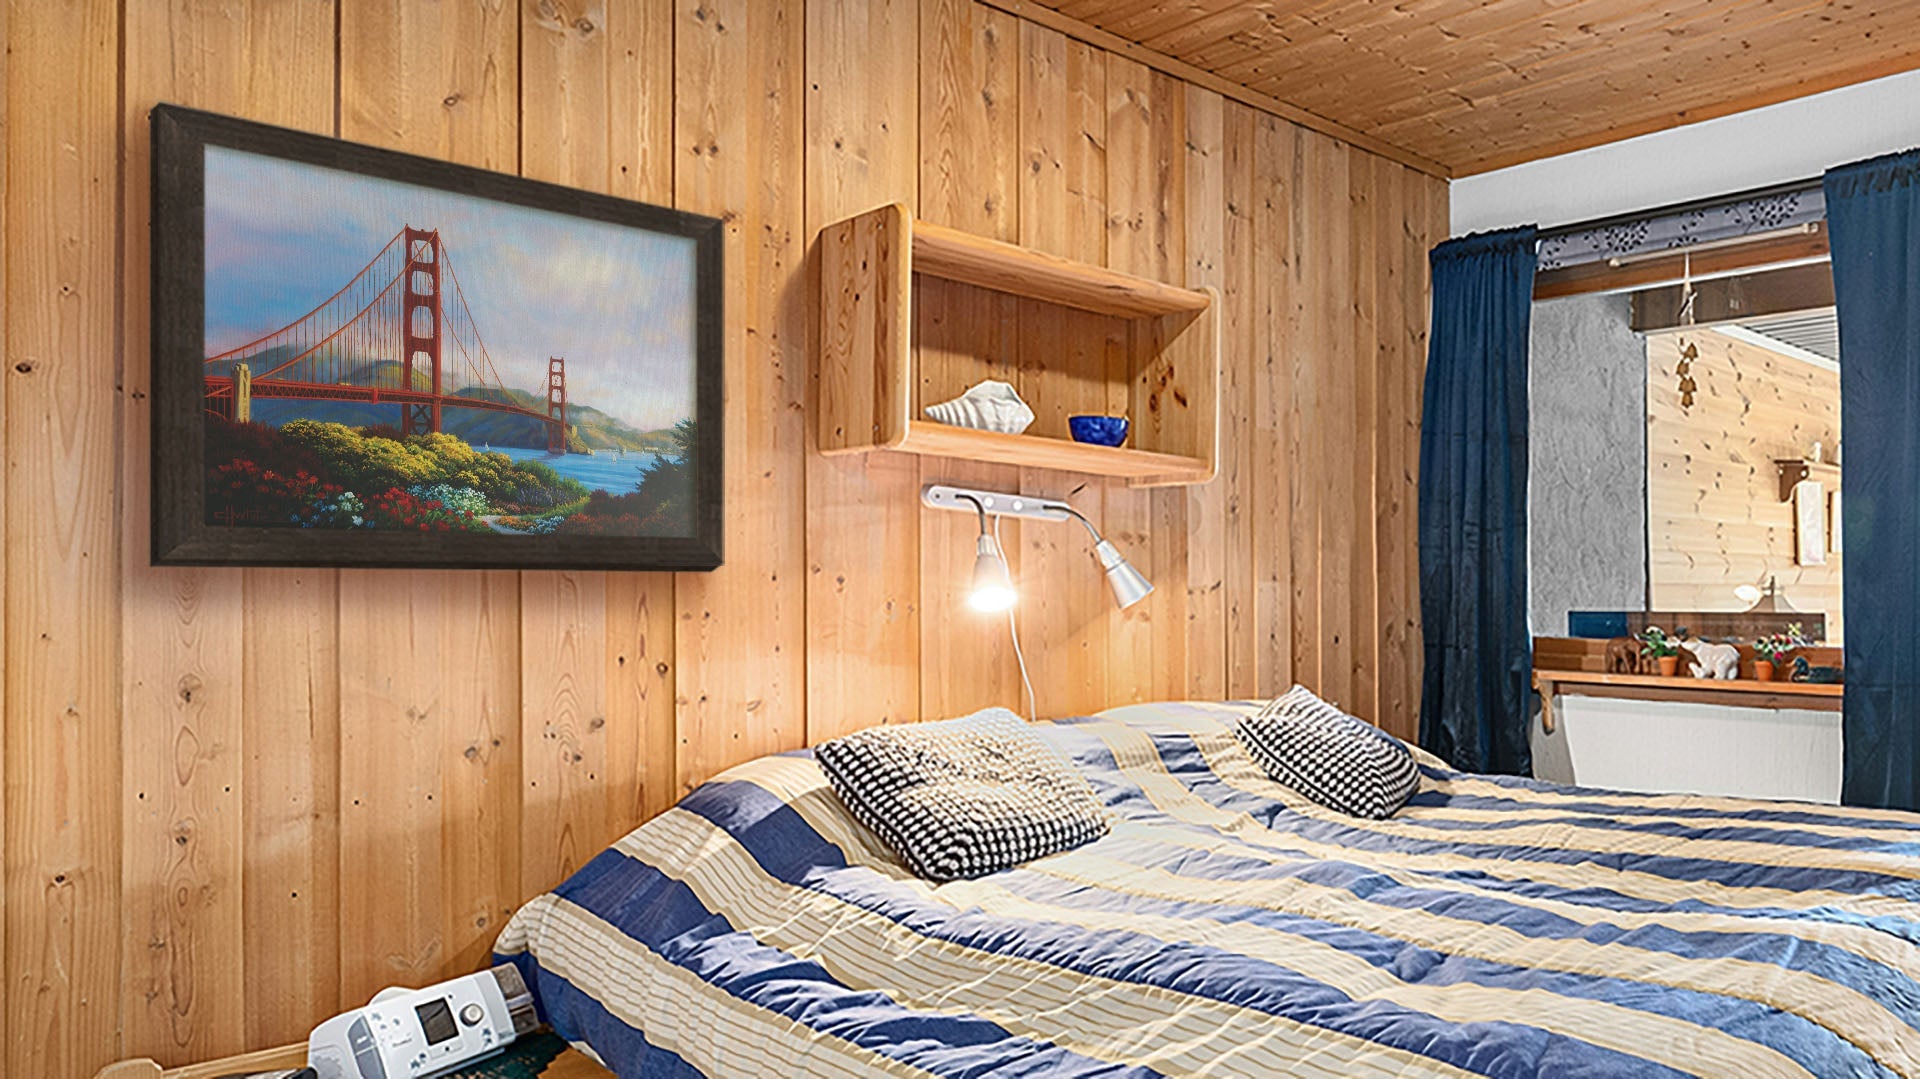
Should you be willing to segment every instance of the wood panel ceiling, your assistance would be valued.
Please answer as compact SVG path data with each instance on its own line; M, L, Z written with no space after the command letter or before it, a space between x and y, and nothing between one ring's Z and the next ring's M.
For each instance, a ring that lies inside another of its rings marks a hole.
M1455 175L1464 175L1718 116L1920 67L1920 4L1910 0L1042 0L1055 11L1441 165Z

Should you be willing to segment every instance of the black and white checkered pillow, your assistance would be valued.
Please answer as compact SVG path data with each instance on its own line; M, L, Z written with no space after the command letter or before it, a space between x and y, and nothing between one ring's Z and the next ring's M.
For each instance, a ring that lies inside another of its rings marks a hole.
M960 719L869 729L819 745L814 752L831 785L856 818L876 832L920 877L940 881L974 878L1078 846L1106 834L1110 826L1107 812L1084 777L1047 745L1021 719L1006 709L989 709Z
M1254 714L1243 717L1234 728L1237 738L1272 778L1315 802L1351 816L1380 820L1391 816L1418 790L1419 770L1411 753L1398 739L1324 701L1302 686L1297 685Z

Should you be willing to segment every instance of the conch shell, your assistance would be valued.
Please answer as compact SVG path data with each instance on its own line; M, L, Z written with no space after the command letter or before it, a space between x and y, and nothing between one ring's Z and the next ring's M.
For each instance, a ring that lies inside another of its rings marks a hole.
M1014 434L1022 433L1034 420L1035 414L1020 397L1013 386L1003 381L989 379L976 384L961 395L948 401L928 406L923 410L929 418L943 424Z

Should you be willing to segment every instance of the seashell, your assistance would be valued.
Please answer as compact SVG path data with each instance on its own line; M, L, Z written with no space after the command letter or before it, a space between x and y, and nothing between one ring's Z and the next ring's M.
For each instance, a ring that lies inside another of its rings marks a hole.
M1020 397L1013 386L1003 381L989 379L978 383L956 398L926 407L923 411L931 419L944 424L1014 434L1022 433L1033 421L1036 415Z

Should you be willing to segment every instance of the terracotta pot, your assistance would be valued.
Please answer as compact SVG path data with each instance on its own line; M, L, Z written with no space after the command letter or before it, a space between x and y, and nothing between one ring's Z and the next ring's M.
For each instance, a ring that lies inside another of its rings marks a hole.
M1660 676L1671 677L1677 673L1679 660L1678 655L1657 656L1657 664Z
M1755 664L1755 676L1758 681L1769 682L1774 680L1775 672L1775 664L1770 661L1756 659Z

